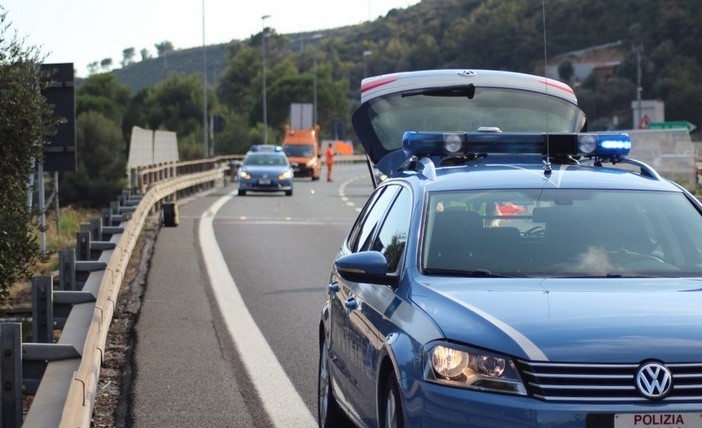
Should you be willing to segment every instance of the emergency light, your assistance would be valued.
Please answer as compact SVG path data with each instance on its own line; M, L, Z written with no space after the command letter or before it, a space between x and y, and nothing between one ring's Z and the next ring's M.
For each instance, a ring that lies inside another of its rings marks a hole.
M487 132L426 132L408 131L403 134L403 150L407 157L416 156L434 156L449 157L464 156L474 154L534 154L547 155L552 157L573 156L595 157L602 159L616 159L627 156L631 149L631 139L627 133L503 133L498 131Z

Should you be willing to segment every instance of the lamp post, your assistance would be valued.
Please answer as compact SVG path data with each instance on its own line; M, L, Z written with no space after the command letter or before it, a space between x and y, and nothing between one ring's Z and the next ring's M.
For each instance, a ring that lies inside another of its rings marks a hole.
M641 96L642 92L642 82L641 59L641 55L643 48L642 44L640 42L636 47L637 73L637 96L638 124L634 122L634 127L642 128L641 127L643 119L642 108L642 100Z
M315 47L313 58L313 126L318 125L317 104L318 95L317 92L317 48ZM322 34L316 34L311 37L311 40L316 40L320 39L324 37Z
M266 44L265 40L267 36L265 26L265 20L271 17L268 15L264 15L261 17L262 23L262 51L263 73L263 113L264 135L264 144L268 144L268 136L267 113L267 99L266 76Z
M204 153L206 159L210 154L208 132L208 117L207 107L208 103L207 94L207 59L206 54L205 31L205 0L202 0L202 31L203 53L203 131Z

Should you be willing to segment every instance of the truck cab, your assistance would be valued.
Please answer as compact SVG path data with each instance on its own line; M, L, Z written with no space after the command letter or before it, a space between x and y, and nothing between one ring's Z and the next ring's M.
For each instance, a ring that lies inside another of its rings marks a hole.
M285 152L293 169L295 177L309 177L314 181L320 179L321 169L321 156L318 139L319 127L317 125L312 128L304 129L296 129L286 124L286 131L284 140L282 144L283 151Z

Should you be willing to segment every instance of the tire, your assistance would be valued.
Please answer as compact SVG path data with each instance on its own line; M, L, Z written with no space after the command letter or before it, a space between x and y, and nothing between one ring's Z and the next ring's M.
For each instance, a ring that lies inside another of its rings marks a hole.
M379 425L382 428L404 428L404 424L401 397L398 384L394 374L391 370L386 379L383 389L383 393L379 405L381 410L380 414L381 418Z
M246 191L244 190L240 190L242 189L238 190L238 196L244 196L246 195Z
M320 355L318 369L318 424L319 428L329 428L349 426L349 423L336 401L333 394L329 371L329 359L325 340L320 347Z
M289 191L285 191L285 195L288 196L292 196L293 192L292 190L287 190Z

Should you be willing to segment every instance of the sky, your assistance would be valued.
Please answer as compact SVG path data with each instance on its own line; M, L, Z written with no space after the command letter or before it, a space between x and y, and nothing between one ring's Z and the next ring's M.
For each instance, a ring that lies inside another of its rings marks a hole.
M417 4L419 0L256 0L250 2L242 0L0 0L0 4L7 14L6 21L23 41L24 47L36 46L45 58L44 63L73 63L78 77L88 76L88 64L111 57L113 66L118 67L126 48L135 48L135 60L141 60L140 51L146 48L152 56L156 56L155 44L169 40L176 50L206 45L246 39L262 31L264 23L280 34L315 31L359 24L386 15L392 8L404 8Z

